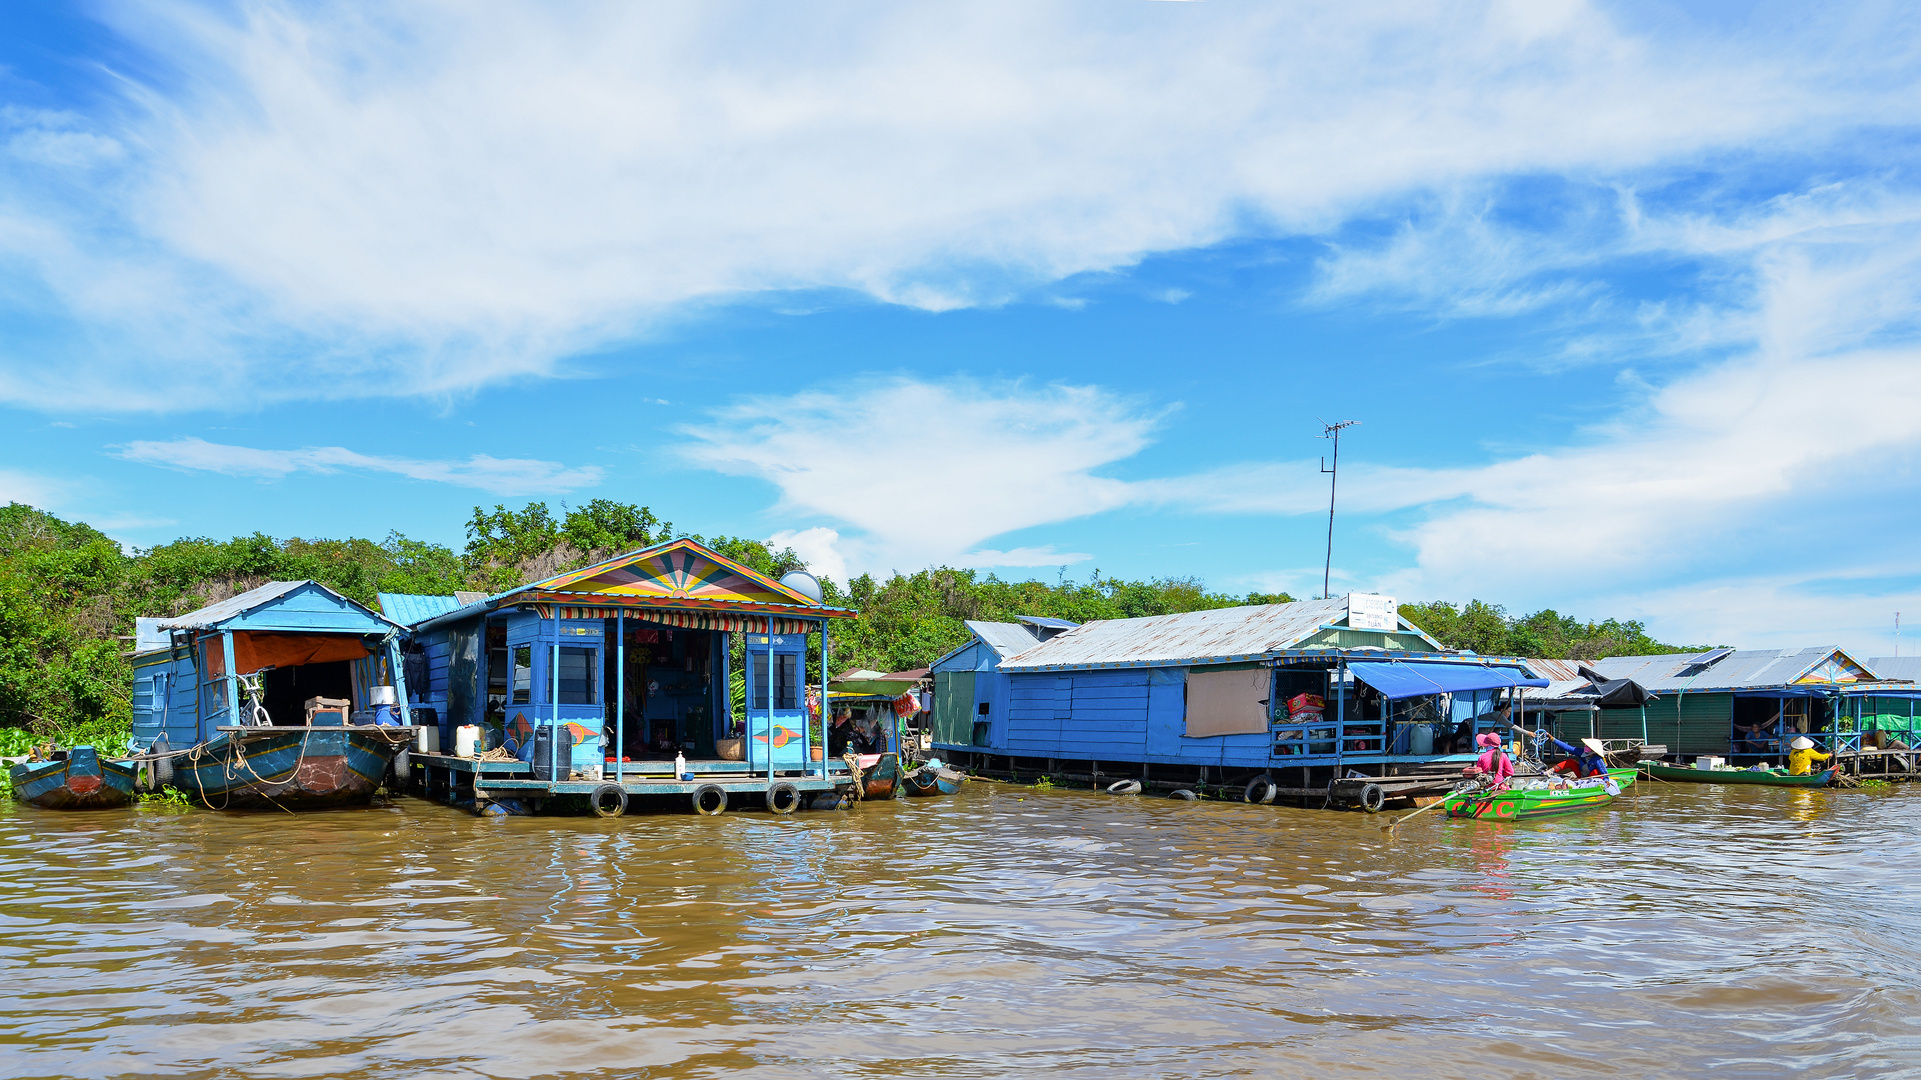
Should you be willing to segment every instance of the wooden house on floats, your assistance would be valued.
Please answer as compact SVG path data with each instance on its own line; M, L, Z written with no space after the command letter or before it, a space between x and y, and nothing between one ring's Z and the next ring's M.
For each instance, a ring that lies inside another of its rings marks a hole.
M312 580L269 583L183 616L139 619L132 666L133 744L142 754L153 755L154 780L170 784L214 808L302 809L368 801L411 734L400 648L404 627Z
M1391 598L1355 593L1345 598L1242 607L1060 627L1002 623L970 623L971 641L935 661L934 747L948 760L989 772L1084 776L1096 783L1133 781L1240 791L1253 801L1270 801L1279 793L1361 802L1377 809L1382 800L1445 787L1474 756L1473 739L1483 726L1507 725L1503 709L1521 687L1548 685L1520 660L1452 652L1400 616Z
M491 596L441 598L393 597L393 604L419 613L411 627L427 673L422 699L440 719L438 752L414 755L414 781L435 797L485 813L530 813L559 796L583 796L601 816L619 816L633 798L676 796L710 815L749 802L783 813L851 783L844 763L827 760L813 710L825 691L807 678L808 635L820 632L824 659L829 621L857 614L822 604L816 580L798 571L777 582L691 539L678 539ZM737 718L730 695L730 680L739 665L746 697Z
M1912 733L1917 687L1913 680L1890 678L1835 647L1777 650L1740 650L1721 648L1695 653L1603 658L1590 666L1610 679L1631 679L1659 697L1646 707L1646 736L1680 757L1719 756L1741 763L1784 758L1788 741L1805 734L1825 750L1861 751L1864 732L1880 729ZM1620 711L1603 715L1601 738L1615 738L1640 733L1632 728L1643 721Z

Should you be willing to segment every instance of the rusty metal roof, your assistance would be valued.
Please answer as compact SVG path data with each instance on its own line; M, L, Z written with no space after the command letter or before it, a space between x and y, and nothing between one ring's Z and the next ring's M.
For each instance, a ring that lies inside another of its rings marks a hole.
M1090 622L1067 631L1002 662L1001 669L1010 671L1123 666L1168 666L1266 659L1289 649L1347 616L1346 598L1280 604L1245 606L1159 616Z

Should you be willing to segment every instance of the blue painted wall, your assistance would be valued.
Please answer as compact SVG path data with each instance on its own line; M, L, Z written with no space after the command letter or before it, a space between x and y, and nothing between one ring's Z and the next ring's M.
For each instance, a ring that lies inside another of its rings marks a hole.
M991 723L987 740L972 746L936 744L949 751L980 751L1024 757L1263 768L1273 762L1271 736L1265 732L1189 739L1185 734L1185 668L1124 668L1059 672L982 672L976 676L976 702L989 702ZM964 657L957 655L944 668L961 669Z

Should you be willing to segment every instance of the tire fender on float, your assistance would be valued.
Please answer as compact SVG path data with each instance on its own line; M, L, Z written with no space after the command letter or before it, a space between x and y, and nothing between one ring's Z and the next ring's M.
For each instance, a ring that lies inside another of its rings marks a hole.
M1360 795L1360 805L1365 812L1370 814L1377 813L1381 810L1385 797L1384 790L1377 784L1368 784L1363 786Z
M1106 793L1112 795L1130 795L1139 794L1143 788L1139 780L1127 779L1114 782L1106 787Z
M621 784L605 783L596 787L589 796L590 806L597 817L605 818L617 818L623 816L627 806L627 794ZM611 805L607 805L609 796L613 797Z
M717 784L703 784L692 792L691 801L695 811L704 816L719 816L728 810L728 793Z
M1271 805L1278 792L1277 787L1268 775L1262 774L1250 780L1244 791L1244 800L1249 803L1263 805Z
M1169 798L1184 801L1196 801L1198 797L1194 791L1182 788L1171 792Z
M775 815L789 815L799 808L802 800L801 794L796 785L786 781L779 781L768 788L766 795L766 806Z

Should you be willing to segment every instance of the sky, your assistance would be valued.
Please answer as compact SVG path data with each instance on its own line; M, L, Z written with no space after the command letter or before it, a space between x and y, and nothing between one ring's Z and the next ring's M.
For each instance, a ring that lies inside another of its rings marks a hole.
M1644 621L1660 640L1760 648L1839 644L1866 658L1895 652L1895 612L1921 623L1921 15L1906 4L1268 3L751 4L227 3L111 2L0 7L0 492L146 547L184 536L407 536L460 547L474 506L634 501L691 532L772 539L835 579L948 565L1041 579L1197 577L1216 591L1370 592ZM1330 569L1326 423L1352 420L1343 435Z

